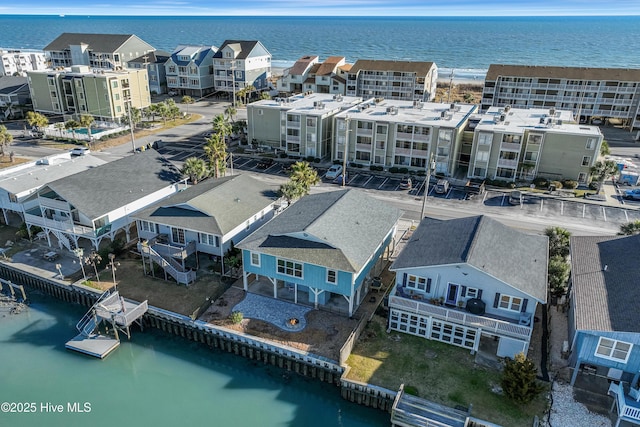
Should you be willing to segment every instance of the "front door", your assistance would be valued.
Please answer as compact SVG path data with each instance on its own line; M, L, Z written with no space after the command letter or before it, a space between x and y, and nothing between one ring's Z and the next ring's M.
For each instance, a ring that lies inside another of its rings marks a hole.
M457 298L459 285L450 283L449 282L448 286L445 304L455 306L457 302Z

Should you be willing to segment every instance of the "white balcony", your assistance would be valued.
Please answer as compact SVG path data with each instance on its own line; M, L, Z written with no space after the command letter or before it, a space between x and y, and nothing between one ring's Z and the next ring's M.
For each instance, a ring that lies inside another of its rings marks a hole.
M502 168L508 168L513 169L517 168L518 162L517 160L503 159L498 159L497 163L497 167Z
M486 316L474 315L460 309L449 308L442 306L433 305L423 300L416 300L395 295L389 296L389 307L398 309L404 311L427 316L471 327L480 328L484 331L495 334L499 336L507 336L519 339L529 340L532 331L532 327L520 325L516 319L512 322L496 319Z
M501 150L505 151L509 151L520 152L521 148L521 144L519 143L514 143L502 142L501 145Z
M60 221L39 216L25 213L25 222L29 224L56 230L67 233L71 233L79 236L90 237L96 237L96 232L91 228L71 223L73 222Z
M70 212L71 208L68 202L49 198L45 197L38 197L38 202L42 207L64 211Z
M614 399L618 410L618 421L615 425L619 425L620 421L626 421L636 425L640 424L640 397L636 394L636 398L632 398L632 396L625 394L623 384L619 383L611 382L608 392ZM639 393L636 389L634 393Z

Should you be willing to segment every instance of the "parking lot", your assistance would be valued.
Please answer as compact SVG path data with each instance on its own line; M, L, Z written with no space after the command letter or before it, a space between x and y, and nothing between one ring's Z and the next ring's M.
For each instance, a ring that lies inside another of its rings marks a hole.
M430 179L428 194L430 202L454 207L458 206L464 210L492 213L516 213L527 216L542 218L563 217L592 222L606 222L612 224L620 224L640 219L640 202L623 200L615 202L620 205L605 204L583 199L562 199L538 193L524 193L522 203L518 205L509 205L508 200L509 190L490 189L479 195L469 195L463 188L451 186L445 194L435 194L435 179ZM426 179L420 176L411 176L411 189L400 189L403 175L390 175L357 169L350 169L346 181L346 186L391 193L400 198L416 199L424 196ZM264 157L244 155L233 156L233 169L267 174L284 178L288 175L287 170L294 160L288 159L274 159L273 163L264 162ZM167 143L158 150L170 160L179 166L188 158L193 156L205 159L203 148L205 141L204 135L197 135L182 141ZM341 186L341 178L335 183L324 178L329 165L317 168L319 176L323 179L323 185Z

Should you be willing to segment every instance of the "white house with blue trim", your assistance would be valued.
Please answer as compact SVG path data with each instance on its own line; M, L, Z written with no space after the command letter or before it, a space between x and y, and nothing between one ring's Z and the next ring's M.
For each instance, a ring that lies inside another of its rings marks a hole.
M272 287L273 297L278 299L278 290L289 286L296 295L295 303L312 304L316 307L327 304L331 298L345 299L348 304L348 316L353 315L366 294L367 279L373 274L374 268L392 241L397 229L397 224L402 212L355 189L334 191L305 196L241 242L236 247L242 249L244 290L251 291L250 284L260 278L266 278Z
M528 351L537 305L546 303L547 287L548 237L522 233L486 216L474 216L444 221L426 217L414 232L391 267L396 273L396 283L389 296L389 329L451 344L477 352L483 337L498 340L496 354L500 357L512 357L518 353Z
M617 236L589 236L571 237L571 281L569 295L569 319L570 365L574 368L571 382L572 386L581 372L588 371L607 377L612 381L609 392L614 398L618 411L618 419L616 426L623 420L640 426L640 393L637 388L640 372L640 312L638 304L640 297L640 277L637 256L640 252L640 235L623 237Z

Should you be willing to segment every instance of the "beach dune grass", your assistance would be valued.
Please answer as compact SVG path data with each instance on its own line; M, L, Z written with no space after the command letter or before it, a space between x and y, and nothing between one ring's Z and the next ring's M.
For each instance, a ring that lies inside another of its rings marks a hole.
M468 407L473 404L471 416L505 426L520 426L531 425L535 415L542 416L547 408L546 393L542 394L528 405L519 405L492 390L500 385L501 373L492 369L477 365L469 351L458 347L406 334L396 332L386 333L386 320L379 316L374 316L362 335L347 362L351 369L348 375L350 379L372 384L397 391L402 383L409 387L413 395L451 407Z

